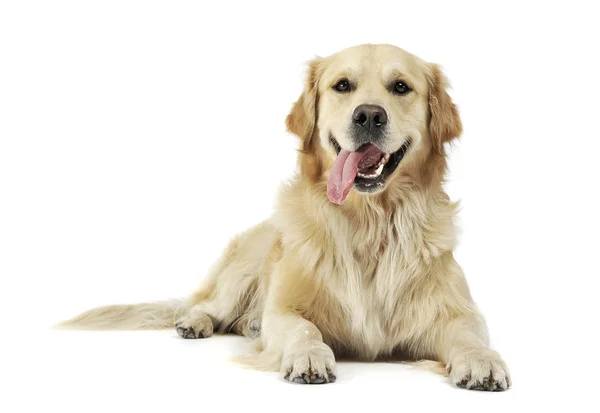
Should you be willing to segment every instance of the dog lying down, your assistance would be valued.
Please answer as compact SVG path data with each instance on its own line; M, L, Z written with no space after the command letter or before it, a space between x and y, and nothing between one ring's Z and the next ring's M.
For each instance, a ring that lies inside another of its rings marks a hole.
M204 339L216 332L234 332L254 339L258 350L242 359L253 368L279 370L285 379L295 383L330 383L336 380L335 356L367 360L407 357L411 360L435 360L456 386L477 390L502 391L512 386L508 370L498 353L489 348L485 322L473 302L463 273L453 256L456 236L453 221L456 208L441 187L447 165L444 145L462 133L458 111L446 91L447 82L439 67L391 45L361 45L310 62L305 88L286 119L287 129L300 138L297 175L279 191L277 206L272 217L233 239L196 292L186 301L103 307L88 311L61 325L70 328L93 329L154 329L174 327L183 339Z

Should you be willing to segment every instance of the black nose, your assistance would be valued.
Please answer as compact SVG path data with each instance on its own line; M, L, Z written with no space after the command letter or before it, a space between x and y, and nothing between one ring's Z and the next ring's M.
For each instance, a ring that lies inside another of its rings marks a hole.
M352 118L355 124L362 127L366 129L372 129L379 128L385 125L388 119L387 114L384 108L378 105L364 104L359 106L354 110Z

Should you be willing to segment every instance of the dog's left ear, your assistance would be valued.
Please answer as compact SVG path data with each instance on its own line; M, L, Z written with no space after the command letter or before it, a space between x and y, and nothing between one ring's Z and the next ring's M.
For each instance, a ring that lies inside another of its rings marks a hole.
M318 94L317 89L321 64L324 59L317 57L310 62L303 92L293 106L286 119L286 124L288 131L298 136L302 140L301 150L305 151L309 150L316 125L317 119L317 108Z
M444 143L456 138L462 133L462 125L457 108L448 94L446 90L450 85L438 65L434 64L429 64L430 73L427 75L429 86L429 108L430 112L429 121L429 132L435 151L440 154L444 154Z

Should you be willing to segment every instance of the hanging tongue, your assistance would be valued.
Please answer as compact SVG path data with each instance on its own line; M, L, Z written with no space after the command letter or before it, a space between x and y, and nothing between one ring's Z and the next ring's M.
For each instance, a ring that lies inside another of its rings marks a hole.
M327 195L330 201L341 206L347 196L352 186L359 169L363 169L370 168L378 164L382 155L381 149L370 143L362 146L357 151L352 152L342 149L338 155L330 172L327 188Z

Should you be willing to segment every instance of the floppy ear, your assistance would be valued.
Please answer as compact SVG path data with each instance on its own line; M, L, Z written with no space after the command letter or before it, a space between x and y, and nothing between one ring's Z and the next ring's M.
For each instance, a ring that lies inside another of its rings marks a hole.
M429 106L430 110L429 123L429 132L433 145L435 151L440 154L444 154L444 149L443 144L459 136L462 131L462 125L457 108L448 94L446 90L449 86L447 79L441 71L439 66L435 64L429 64L430 72L428 75L429 91Z
M322 160L319 152L317 149L318 141L313 138L316 133L318 92L317 90L321 69L322 58L317 57L309 63L309 67L304 89L298 100L294 103L291 110L286 119L286 124L288 131L298 136L301 140L301 144L299 158L300 172L316 180L320 175L322 171Z
M294 103L292 108L286 119L286 124L288 131L298 136L302 141L302 150L306 150L310 144L315 128L317 119L317 104L318 96L317 89L320 65L323 59L321 58L316 58L309 63L308 72L304 89L298 100Z

